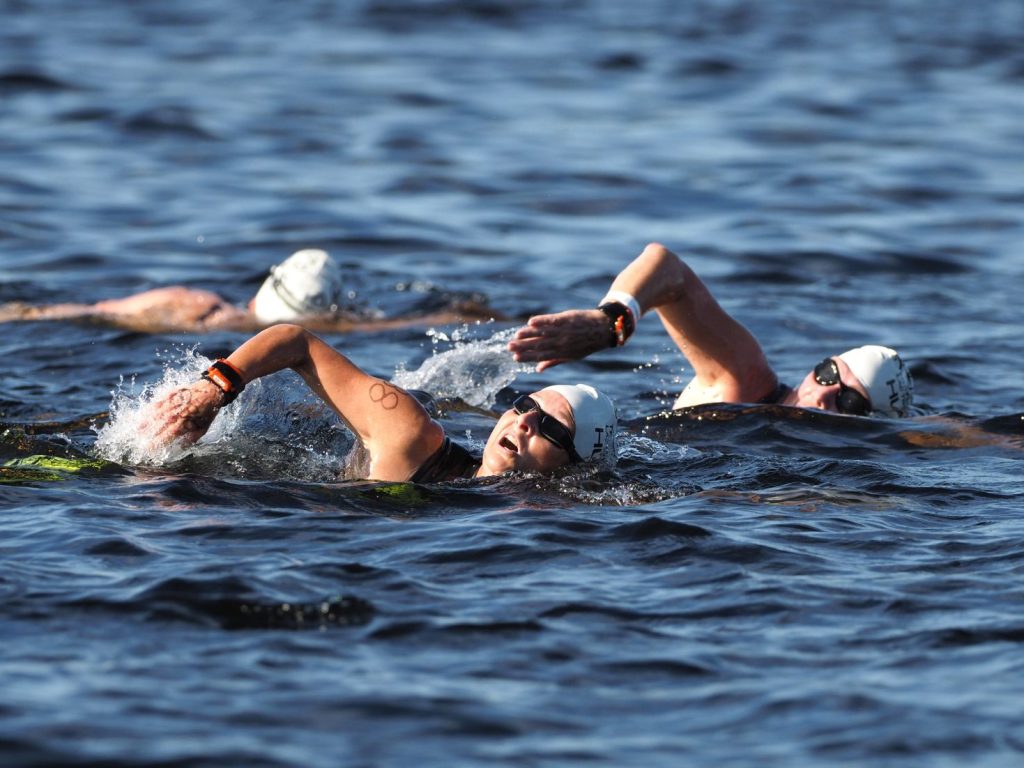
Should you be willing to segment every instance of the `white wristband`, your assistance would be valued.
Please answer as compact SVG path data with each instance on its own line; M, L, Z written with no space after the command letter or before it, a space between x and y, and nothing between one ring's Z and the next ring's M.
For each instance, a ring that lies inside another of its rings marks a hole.
M638 301L631 295L623 291L615 290L610 290L604 298L599 303L599 305L611 302L618 303L626 306L633 315L634 325L638 325L640 319L642 315Z

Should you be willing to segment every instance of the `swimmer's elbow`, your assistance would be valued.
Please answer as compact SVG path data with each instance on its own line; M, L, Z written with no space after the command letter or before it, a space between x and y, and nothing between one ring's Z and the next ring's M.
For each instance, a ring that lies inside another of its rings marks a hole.
M266 330L281 334L301 335L309 332L304 328L296 324L288 323L277 323L268 327Z
M652 242L645 247L640 258L648 262L651 268L663 278L683 278L690 270L679 256L660 243Z
M679 256L662 244L657 242L649 242L642 253L646 256L661 262L665 262L682 264L683 262Z
M680 257L658 242L651 242L645 248L634 264L630 266L630 271L646 288L644 305L648 310L688 298L688 291L699 283L693 272Z

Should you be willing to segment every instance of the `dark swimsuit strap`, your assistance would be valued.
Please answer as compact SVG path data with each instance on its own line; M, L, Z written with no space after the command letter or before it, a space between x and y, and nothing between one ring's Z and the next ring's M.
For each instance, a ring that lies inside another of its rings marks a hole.
M424 483L441 482L461 478L468 478L473 476L480 465L480 461L464 447L445 436L444 440L441 445L419 468L409 480L415 483Z
M791 391L791 388L787 385L779 382L773 390L764 397L755 402L758 404L776 404L782 402Z

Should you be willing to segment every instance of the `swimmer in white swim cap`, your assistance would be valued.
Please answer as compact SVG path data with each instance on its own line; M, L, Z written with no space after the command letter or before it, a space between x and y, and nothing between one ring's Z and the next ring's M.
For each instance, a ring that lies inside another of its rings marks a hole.
M317 249L307 249L296 252L283 262L272 267L268 276L250 304L250 309L259 323L266 324L293 321L312 316L336 313L343 299L343 279L341 267L327 252Z
M389 382L367 374L345 356L300 325L277 324L257 334L226 358L215 361L199 380L164 396L152 404L143 427L154 447L181 441L191 444L205 434L219 411L230 404L252 380L286 369L294 369L339 416L361 442L369 456L366 479L428 483L501 474L509 471L548 472L575 463L592 463L610 467L615 461L616 410L610 399L592 387L580 384L551 386L520 397L498 419L479 458L446 436L417 398Z
M454 302L451 309L404 317L376 318L343 307L343 269L328 253L318 249L303 249L272 268L256 295L245 308L236 306L212 291L177 285L153 289L122 298L105 300L92 304L62 304L35 306L17 302L0 305L0 322L58 320L85 320L147 332L206 332L216 330L254 331L276 322L299 322L310 327L337 332L447 323L476 319L494 318L497 314L473 300Z
M574 310L532 317L507 346L517 361L537 362L537 371L571 360L579 359L606 348L624 345L634 332L644 312L654 310L695 373L673 406L679 408L711 403L770 403L826 410L852 415L910 416L912 411L913 383L909 370L894 350L870 344L821 361L795 389L782 384L753 335L721 307L698 276L680 258L660 244L652 243L616 277L597 309Z
M852 373L868 392L872 411L894 417L905 417L909 415L913 399L913 382L910 372L896 351L883 346L873 345L865 345L843 353L837 358L845 363Z
M844 414L861 416L873 414L895 417L909 417L913 396L913 382L909 370L894 350L879 345L866 345L823 360L805 378L799 387L779 402L783 404L832 410Z
M551 386L516 399L512 407L500 417L487 442L482 459L482 470L491 475L510 470L546 471L568 463L594 463L609 467L614 466L616 459L616 436L617 420L615 406L607 396L588 384Z

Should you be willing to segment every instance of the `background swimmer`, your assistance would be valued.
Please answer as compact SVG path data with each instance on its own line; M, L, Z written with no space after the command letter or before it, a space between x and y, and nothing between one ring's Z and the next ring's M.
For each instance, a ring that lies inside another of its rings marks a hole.
M669 335L694 369L694 376L674 403L674 409L709 403L770 403L827 410L854 415L880 414L900 417L909 415L913 396L913 383L910 372L894 349L871 344L823 359L794 389L780 382L758 341L747 329L724 310L697 275L680 258L660 244L652 243L617 276L598 309L576 310L532 317L507 346L517 361L536 362L538 372L570 360L581 359L604 348L625 345L644 311L655 309Z
M67 303L39 306L17 303L0 306L0 322L48 320L85 320L152 332L164 331L205 332L220 330L254 331L278 322L302 322L305 326L334 331L381 329L420 324L443 324L468 320L494 318L496 313L474 301L459 302L453 309L399 318L375 318L357 314L343 307L344 283L342 268L327 252L317 249L305 249L295 253L279 265L275 265L255 295L244 308L236 306L212 291L177 285L153 289L129 296L90 304Z

